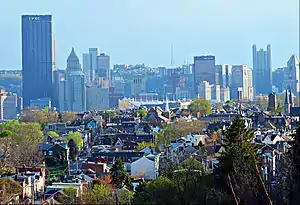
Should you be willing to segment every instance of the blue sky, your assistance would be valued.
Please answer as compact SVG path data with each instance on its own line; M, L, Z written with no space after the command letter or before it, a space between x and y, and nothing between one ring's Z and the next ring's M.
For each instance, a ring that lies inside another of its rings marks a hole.
M208 52L216 55L217 64L225 63L232 64L247 64L252 66L251 47L255 43L258 48L271 44L273 69L285 65L289 57L293 54L299 55L299 0L168 0L39 0L10 0L1 2L0 11L0 68L15 69L21 68L21 38L20 27L21 15L30 13L42 14L49 13L53 15L53 28L56 38L56 49L57 67L65 69L67 57L73 45L81 61L83 52L87 52L89 47L99 47L101 52L106 52L111 56L112 64L121 63L133 64L142 63L154 66L170 66L170 48L172 43L174 48L174 62L177 66L185 61L192 63L194 55L200 55Z

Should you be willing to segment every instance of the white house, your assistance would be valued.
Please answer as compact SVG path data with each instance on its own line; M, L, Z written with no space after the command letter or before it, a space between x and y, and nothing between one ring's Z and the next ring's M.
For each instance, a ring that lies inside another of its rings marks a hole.
M143 157L131 163L131 176L134 178L143 178L146 180L152 180L156 178L157 178L158 174L159 160L159 153L158 155L154 155L150 154L148 155Z

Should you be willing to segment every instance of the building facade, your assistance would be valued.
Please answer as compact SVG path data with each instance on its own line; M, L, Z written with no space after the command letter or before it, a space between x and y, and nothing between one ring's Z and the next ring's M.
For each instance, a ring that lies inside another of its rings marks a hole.
M82 112L86 110L86 95L85 78L78 58L74 50L74 48L72 48L72 50L67 60L67 70L66 68L67 74L67 93L65 93L67 101L67 108L65 109L75 112Z
M285 68L284 75L284 89L288 89L292 91L294 94L298 95L298 94L300 91L300 70L299 72L300 66L300 59L298 56L294 55L293 54L287 62L287 67Z
M209 55L207 56L195 56L194 59L193 73L194 77L194 87L196 90L197 91L198 86L202 81L206 81L210 84L215 84L216 82L216 73L215 60L215 56Z
M15 94L10 93L3 91L5 90L0 90L0 120L11 120L16 119L17 115L17 110L18 106L17 95Z
M257 50L256 45L253 45L252 49L253 57L253 83L256 95L257 94L269 94L272 90L272 73L271 54L271 46L267 44L267 50L262 50L264 49Z
M102 78L103 80L102 87L109 88L110 84L110 56L104 53L102 53L98 56L97 57L97 68L95 72L95 76L98 78Z
M86 96L87 106L87 110L99 110L108 109L109 107L109 88L101 88L100 86L96 86L95 85L91 86L87 86L86 91L87 92Z
M24 107L29 106L31 100L33 100L44 97L52 97L52 71L53 67L52 50L52 15L23 15L22 18L22 72L23 80L22 85L23 89Z
M226 101L230 100L230 88L225 86L221 86L220 91L220 98L221 102L228 102Z
M233 99L238 99L239 97L237 96L239 89L239 87L242 92L242 99L240 100L251 101L253 100L253 93L252 74L252 69L250 68L246 65L235 65L233 66L232 67L232 88L231 88L233 96L232 95Z
M204 81L203 81L199 84L198 89L198 96L200 99L204 99L210 101L211 99L211 88L212 86L208 83L210 82Z

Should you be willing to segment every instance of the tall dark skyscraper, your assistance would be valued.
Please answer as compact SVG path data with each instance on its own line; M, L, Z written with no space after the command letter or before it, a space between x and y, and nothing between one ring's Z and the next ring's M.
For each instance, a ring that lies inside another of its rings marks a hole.
M267 50L262 50L264 49L257 50L256 45L253 45L252 49L253 57L253 82L256 95L261 94L269 94L272 90L272 74L271 55L271 49L270 45L267 45Z
M29 105L31 100L33 100L44 97L51 97L52 83L52 15L22 15L22 64L23 86L23 91L24 107Z

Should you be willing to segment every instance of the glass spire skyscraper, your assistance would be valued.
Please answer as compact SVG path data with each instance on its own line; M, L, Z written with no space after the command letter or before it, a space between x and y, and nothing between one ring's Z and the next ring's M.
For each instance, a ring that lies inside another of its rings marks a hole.
M24 107L29 106L30 104L30 100L34 100L40 98L47 97L51 98L52 90L52 15L22 15L22 57L23 93Z

